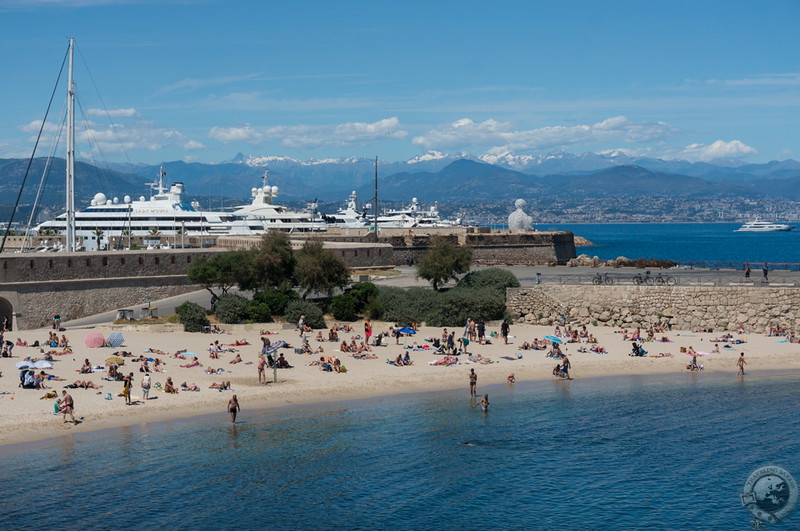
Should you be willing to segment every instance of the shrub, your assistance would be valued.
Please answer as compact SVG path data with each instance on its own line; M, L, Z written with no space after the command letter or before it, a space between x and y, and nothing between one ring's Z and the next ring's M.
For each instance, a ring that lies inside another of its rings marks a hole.
M301 315L305 315L304 322L313 329L322 329L327 328L324 318L322 310L313 303L305 300L294 300L287 305L284 317L290 322L297 323Z
M281 290L271 289L254 294L252 302L266 304L270 309L270 315L284 315L288 304L291 301L299 299L299 295L295 292L291 290L283 291Z
M355 304L355 312L360 313L366 308L369 301L378 296L378 287L374 284L370 282L362 282L354 285L347 293L349 295L353 297Z
M187 301L175 308L180 322L184 326L184 330L188 332L201 332L205 326L210 325L204 308L197 304L192 302Z
M519 287L520 283L514 274L507 270L495 267L470 272L458 282L457 287L474 289L491 288L497 290L505 298L506 288L512 288Z
M499 294L496 289L488 288L477 290L454 288L438 296L427 318L427 325L437 327L463 327L469 317L476 321L482 320L487 321L501 319L505 316L506 308L505 297Z
M273 322L272 315L272 311L269 304L253 300L249 302L246 313L248 320L258 323L266 323Z
M415 288L405 289L394 287L388 287L380 286L377 294L376 303L382 310L382 319L403 326L408 326L414 321L427 321L430 310L437 298L437 292L424 288Z
M355 321L357 316L356 311L356 298L352 296L348 293L334 297L331 302L331 312L334 318L341 321Z
M241 296L232 294L225 294L218 299L215 309L215 314L222 323L233 324L241 323L247 316L247 311L249 303L247 299Z

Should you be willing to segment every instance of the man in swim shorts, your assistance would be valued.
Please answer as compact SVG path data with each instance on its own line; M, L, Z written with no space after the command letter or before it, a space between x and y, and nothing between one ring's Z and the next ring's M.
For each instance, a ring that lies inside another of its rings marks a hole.
M237 395L234 394L230 399L228 405L228 410L231 416L232 423L235 423L237 415L237 413L240 409L240 404L239 406Z
M72 397L68 394L66 390L62 390L62 397L59 406L59 411L63 414L64 422L67 422L66 418L69 414L74 425L77 425L77 422L74 416L74 401Z
M469 376L470 384L470 396L472 397L476 397L476 391L477 375L474 370L471 367Z
M746 364L744 353L740 353L740 357L737 361L738 373L736 374L740 375L744 375L745 371L744 367L747 363Z

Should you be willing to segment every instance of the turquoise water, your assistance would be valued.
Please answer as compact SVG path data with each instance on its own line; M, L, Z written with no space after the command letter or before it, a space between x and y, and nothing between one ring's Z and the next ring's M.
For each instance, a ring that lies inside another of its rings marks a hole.
M131 427L6 448L0 473L0 529L116 528L240 528L451 529L748 529L751 517L738 498L749 472L765 464L781 465L800 479L800 422L797 415L798 370L774 374L750 374L743 379L727 374L682 374L648 377L635 376L554 382L549 381L479 388L489 393L492 405L487 415L472 407L465 390L260 411L245 402L240 424L232 427L225 415ZM800 527L800 510L779 527Z
M735 264L748 263L794 263L793 269L800 267L800 231L765 233L737 233L733 231L742 225L735 223L674 223L670 224L556 224L536 226L542 230L567 230L584 237L596 244L592 247L578 248L578 253L585 253L605 260L619 257L668 259L678 262L730 262Z

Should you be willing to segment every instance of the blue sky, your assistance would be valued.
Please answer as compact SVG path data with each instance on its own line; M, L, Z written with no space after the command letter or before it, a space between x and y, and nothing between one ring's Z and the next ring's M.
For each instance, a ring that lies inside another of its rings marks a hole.
M383 160L406 160L429 152L532 155L564 150L576 153L623 150L631 154L702 161L730 157L756 162L800 157L800 65L797 41L800 1L700 1L643 2L557 1L372 1L62 0L0 0L0 52L3 68L0 158L29 156L70 36L76 37L76 79L80 105L78 151L86 158L152 163L175 160L224 161L238 154L314 159L379 156ZM60 94L45 130L54 135L63 99Z

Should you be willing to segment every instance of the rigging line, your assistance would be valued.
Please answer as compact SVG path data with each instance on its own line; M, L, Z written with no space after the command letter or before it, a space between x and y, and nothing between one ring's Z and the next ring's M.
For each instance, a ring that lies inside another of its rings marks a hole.
M65 126L66 118L66 105L64 105L61 110L59 122L60 126L52 142L50 152L46 160L45 166L43 170L39 185L27 223L21 251L24 251L29 235L34 215L35 215L42 192L49 176L49 172L54 156L55 152L58 147Z
M102 172L105 170L111 170L101 148L95 132L95 128L91 126L90 122L79 98L76 98L84 126L84 131L90 139L90 152L92 161L95 167ZM105 168L103 168L97 163L97 159L95 155L95 148L104 162Z
M69 47L66 52L49 101L47 107L44 118L42 121L38 135L30 158L10 217L0 245L0 253L3 252L14 216L18 208L22 193L26 182L35 156L36 150L41 139L44 128L62 75L69 53Z
M119 144L125 158L129 164L134 165L130 159L119 134L118 129L111 117L111 115L106 105L85 60L79 47L78 49L78 54L86 70L88 76L95 90L108 119L111 125L111 128Z

